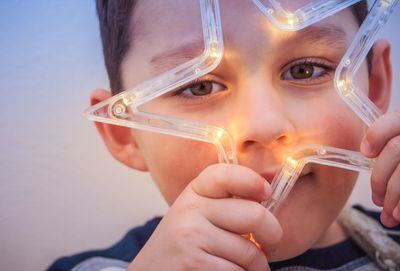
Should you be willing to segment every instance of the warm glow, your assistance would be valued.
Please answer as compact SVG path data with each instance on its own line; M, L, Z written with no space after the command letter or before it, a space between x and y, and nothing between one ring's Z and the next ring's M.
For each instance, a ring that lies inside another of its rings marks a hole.
M351 97L352 96L352 92L350 88L348 87L348 83L344 80L340 80L337 84L337 85L342 93L347 97Z
M286 162L292 169L293 167L293 169L297 167L299 162L296 160L290 157L289 156L286 160Z
M129 106L132 102L132 100L130 96L126 97L123 97L123 103L125 106Z
M337 83L338 87L342 88L345 84L345 81L343 80L341 80Z
M244 237L253 243L257 248L262 249L262 247L257 241L252 233L247 233L249 234L243 234L242 236Z
M291 14L288 14L286 15L287 19L287 25L290 27L292 27L296 25L299 21L299 20L295 15Z
M216 141L219 141L222 137L224 133L224 130L220 128L218 129L214 132L214 137Z
M319 155L325 155L327 153L326 149L319 149Z
M214 58L218 58L220 55L220 54L217 49L218 48L212 47L211 50L210 56Z

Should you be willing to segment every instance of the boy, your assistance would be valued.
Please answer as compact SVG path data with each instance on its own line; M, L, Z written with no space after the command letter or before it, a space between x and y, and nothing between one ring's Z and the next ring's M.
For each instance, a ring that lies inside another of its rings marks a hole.
M212 146L189 140L99 123L95 125L113 157L132 168L149 172L170 207L162 220L156 219L143 226L133 230L117 245L107 250L84 253L57 261L49 270L100 270L112 267L133 270L262 270L287 268L286 270L378 270L377 266L343 229L337 218L350 194L357 176L353 173L336 168L313 165L306 167L289 196L276 214L271 213L259 203L269 199L271 192L270 182L279 168L283 156L298 145L312 143L352 150L360 149L364 155L376 159L371 179L374 203L384 208L380 220L387 227L398 226L400 219L400 111L385 114L365 132L361 122L335 93L333 83L334 71L367 11L365 3L358 4L322 21L315 26L293 33L278 31L270 25L251 1L231 0L221 2L222 23L225 45L225 52L221 64L209 74L190 84L180 88L171 95L147 106L147 110L173 116L182 112L189 112L192 118L204 123L221 124L233 135L240 165L217 164ZM191 46L180 57L166 56L154 62L156 53L186 42L195 44L197 24L190 25L191 16L198 8L198 1L156 0L150 1L138 0L134 1L101 1L97 2L106 65L114 95L121 89L129 89L154 76L154 69L166 71L170 61L178 61L188 56ZM391 69L389 45L383 40L375 44L370 60L361 67L360 75L363 89L368 89L368 96L384 113L387 109L390 96ZM104 90L94 90L90 103L95 104L110 97L111 93ZM262 249L241 235L252 232ZM171 22L180 20L186 23L172 25Z

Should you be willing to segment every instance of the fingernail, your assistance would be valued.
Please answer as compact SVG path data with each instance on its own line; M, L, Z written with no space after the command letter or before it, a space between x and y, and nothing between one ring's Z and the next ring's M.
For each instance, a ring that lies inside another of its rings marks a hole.
M376 194L374 193L372 193L372 200L374 203L375 204L380 207L383 207L383 199Z
M396 206L395 209L394 209L392 214L394 218L398 221L400 221L400 208L399 210L398 206Z
M371 146L367 139L365 137L362 141L360 148L361 152L365 155L367 156L372 155L372 151Z
M387 212L382 212L381 216L381 220L382 224L383 224L388 227L393 227L399 224L399 222L393 218L393 216L386 213Z

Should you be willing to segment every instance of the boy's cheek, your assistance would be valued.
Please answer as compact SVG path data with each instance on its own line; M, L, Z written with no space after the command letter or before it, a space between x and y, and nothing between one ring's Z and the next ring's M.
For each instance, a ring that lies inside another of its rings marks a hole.
M308 143L314 143L346 149L353 150L359 150L359 145L362 138L364 129L361 120L350 110L344 105L339 103L336 107L327 108L319 110L319 113L314 115L306 121L304 121L305 130L308 130L309 138L305 139L312 142L306 142Z
M174 201L188 184L191 181L198 176L201 171L209 165L213 164L218 162L216 149L214 145L207 143L154 133L143 132L142 148L150 174L166 200L170 205Z
M330 145L345 149L359 151L360 142L363 136L364 130L364 126L360 119L359 119L351 112L348 114L340 115L336 116L332 116L332 125L328 126L326 130L326 134L330 135L328 145ZM352 113L354 115L348 115Z

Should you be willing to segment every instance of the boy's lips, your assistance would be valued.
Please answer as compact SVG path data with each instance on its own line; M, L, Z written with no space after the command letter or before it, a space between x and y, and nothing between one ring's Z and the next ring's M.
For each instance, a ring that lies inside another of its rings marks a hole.
M264 173L260 173L261 176L264 177L265 180L271 184L273 179L280 169L276 169L278 170L265 171ZM311 173L312 173L311 167L307 166L306 165L302 171L299 177L299 179Z

